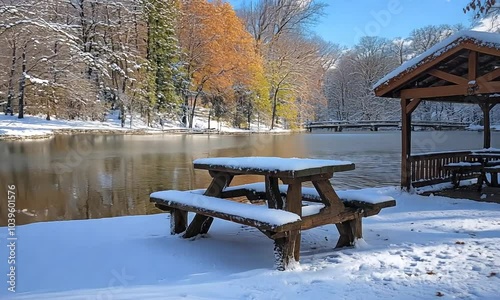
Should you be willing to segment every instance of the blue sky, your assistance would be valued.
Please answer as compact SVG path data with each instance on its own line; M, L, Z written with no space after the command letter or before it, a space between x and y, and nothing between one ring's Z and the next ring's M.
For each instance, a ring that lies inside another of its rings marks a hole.
M313 30L326 40L347 46L353 46L363 35L376 35L389 38L400 37L407 37L413 29L433 24L454 24L461 23L466 26L470 25L471 16L463 13L462 9L469 0L351 0L322 0L329 5L326 10L326 16L322 18ZM236 7L245 1L243 0L229 0Z

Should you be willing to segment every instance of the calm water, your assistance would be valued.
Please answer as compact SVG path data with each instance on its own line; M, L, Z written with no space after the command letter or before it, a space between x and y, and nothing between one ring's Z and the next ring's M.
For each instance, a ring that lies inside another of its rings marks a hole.
M333 185L339 188L360 188L399 184L400 160L400 131L383 132L355 132L281 135L176 135L154 136L94 135L57 136L51 139L27 141L0 141L0 150L2 161L0 165L0 194L6 200L7 184L15 184L18 190L16 206L20 211L16 223L21 224L42 221L97 218L124 215L147 214L157 212L149 202L149 193L164 189L189 189L206 187L210 180L208 172L192 169L192 160L202 157L233 156L263 156L304 157L349 160L356 164L356 170L334 174ZM413 143L413 153L449 150L478 149L482 144L482 133L449 131L414 132ZM3 199L0 203L0 225L6 225L7 203ZM252 182L260 178L244 177L235 179L234 184ZM493 133L493 147L500 148L500 133Z

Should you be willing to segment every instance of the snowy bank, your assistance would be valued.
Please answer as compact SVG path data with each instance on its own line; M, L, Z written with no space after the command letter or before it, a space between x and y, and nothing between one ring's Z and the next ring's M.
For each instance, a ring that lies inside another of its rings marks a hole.
M190 129L183 127L180 123L170 120L165 120L162 127L159 123L152 127L148 127L146 123L138 118L134 118L131 126L128 117L125 123L125 127L121 127L121 122L117 116L117 112L112 112L105 121L58 120L54 118L48 122L44 117L34 116L26 116L22 119L18 119L17 116L13 116L0 114L0 139L35 138L49 137L58 133L86 132L109 133L138 134L154 134L187 132L191 132L195 133L204 132L208 129L208 120L203 117L195 117L194 128ZM274 133L289 132L291 131L278 128L270 131L269 128L263 125L252 124L250 130L234 128L228 126L222 122L211 121L211 128L218 128L219 132L228 133L240 133L259 132Z
M255 229L216 219L208 236L192 241L169 235L169 214L123 217L92 220L49 222L18 226L17 293L8 293L5 281L0 292L0 299L173 299L431 299L439 295L444 299L458 298L469 299L498 299L500 290L500 205L439 197L426 197L398 192L398 188L384 188L376 191L397 198L397 206L384 210L378 215L364 219L364 240L360 240L354 249L333 250L339 234L333 224L302 232L301 263L291 270L283 272L273 270L272 241ZM0 264L0 273L7 274L7 262L4 258ZM0 239L7 241L7 230L4 226L0 231ZM7 258L7 247L0 247L0 257Z
M484 126L480 125L476 125L470 124L466 129L466 130L477 131L482 131L484 130ZM489 127L491 127L491 130L496 131L500 131L500 124L493 124Z
M151 128L139 120L133 120L133 127L127 126L122 128L120 121L113 115L103 122L97 121L63 120L53 119L49 121L42 117L34 116L26 116L22 119L18 119L17 116L4 115L0 115L0 137L7 138L35 138L51 136L58 132L71 131L75 131L86 132L91 131L102 132L135 133L140 132L147 133L161 132L161 128ZM169 124L164 129L181 129L183 128Z

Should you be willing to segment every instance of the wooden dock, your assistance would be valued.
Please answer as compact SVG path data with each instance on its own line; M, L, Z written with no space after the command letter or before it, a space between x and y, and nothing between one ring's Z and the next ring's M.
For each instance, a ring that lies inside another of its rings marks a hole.
M377 131L381 128L396 128L400 129L402 125L400 121L358 121L354 122L336 121L326 121L324 122L310 122L305 125L305 127L310 133L315 129L325 129L332 130L336 132L340 132L345 129L352 128L368 129L371 131ZM428 128L432 128L436 130L442 130L446 129L451 130L463 130L469 126L469 123L457 122L438 122L418 121L414 121L411 125L413 131L415 127Z

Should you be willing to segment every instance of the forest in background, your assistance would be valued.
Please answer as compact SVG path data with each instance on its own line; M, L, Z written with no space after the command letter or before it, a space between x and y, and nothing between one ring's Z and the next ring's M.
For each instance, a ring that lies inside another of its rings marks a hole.
M408 37L389 39L375 36L363 37L351 48L327 42L309 30L324 14L325 2L293 0L248 0L236 11L227 2L200 0L0 0L0 102L6 113L16 114L21 118L26 114L64 119L103 120L111 108L120 110L122 116L128 115L127 125L137 116L153 127L164 119L176 120L192 128L194 112L199 107L208 108L213 119L224 120L236 127L244 128L257 119L268 123L272 129L277 123L291 129L311 120L397 120L401 117L399 101L375 97L372 85L397 66L423 52L458 30L465 29L462 25L435 25L414 29ZM416 120L440 120L480 123L482 116L479 106L423 102L413 115ZM498 7L495 1L484 3L474 0L466 8L477 18L498 18ZM499 108L492 111L493 122L500 121Z

